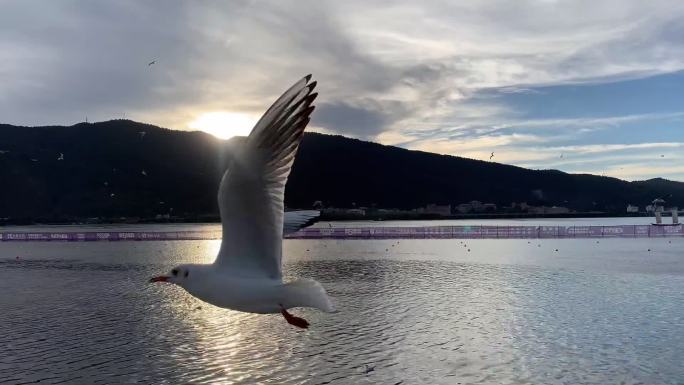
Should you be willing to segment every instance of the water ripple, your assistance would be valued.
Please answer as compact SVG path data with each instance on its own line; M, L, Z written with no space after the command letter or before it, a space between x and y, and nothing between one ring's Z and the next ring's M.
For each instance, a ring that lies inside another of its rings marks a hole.
M181 261L206 260L193 244L174 251L162 245L163 254L151 249L96 251L89 249L70 258L41 251L37 257L0 260L0 326L0 384L30 383L81 384L143 383L166 384L244 384L267 383L290 384L530 384L624 383L629 384L677 384L684 376L684 369L678 364L684 349L684 279L680 276L615 273L527 265L474 263L470 260L424 259L412 260L413 246L407 241L384 259L350 256L335 259L305 255L286 264L288 278L309 276L322 282L336 302L339 312L329 315L307 309L294 310L312 323L310 331L297 330L285 323L280 315L255 315L234 312L199 302L175 286L146 284L148 277ZM372 253L386 249L382 243ZM133 257L144 250L146 257Z

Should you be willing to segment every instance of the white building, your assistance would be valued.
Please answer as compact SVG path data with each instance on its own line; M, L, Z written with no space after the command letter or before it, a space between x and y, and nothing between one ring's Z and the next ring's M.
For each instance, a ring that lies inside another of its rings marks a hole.
M483 212L484 211L496 211L497 209L497 208L496 204L492 203L486 203L482 205Z
M472 208L473 211L479 212L484 210L484 208L482 202L474 200L475 201L471 201L470 204Z
M451 215L451 205L444 205L428 204L424 210L424 213L430 214L434 214L443 216L447 216Z
M570 212L570 211L567 207L559 206L553 206L551 207L545 208L545 213L548 214L566 214Z
M357 209L347 209L346 212L348 214L354 215L365 216L366 213L364 209L359 208Z
M460 213L468 213L472 211L472 207L471 205L467 203L462 203L464 204L459 204L456 208L456 210Z

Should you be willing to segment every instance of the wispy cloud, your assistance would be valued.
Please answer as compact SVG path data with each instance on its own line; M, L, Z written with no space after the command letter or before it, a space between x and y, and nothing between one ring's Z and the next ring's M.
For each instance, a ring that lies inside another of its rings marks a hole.
M293 80L312 71L320 83L319 107L312 125L320 131L338 133L413 148L478 158L495 151L495 159L523 165L546 159L548 149L571 146L610 144L606 137L614 129L634 130L636 123L648 126L650 137L630 135L630 142L663 142L671 137L659 136L653 126L670 128L673 120L682 119L683 110L648 109L648 94L615 93L615 103L644 98L644 111L605 112L591 106L581 113L568 107L563 96L548 91L548 86L572 87L620 82L684 70L684 3L674 0L542 1L538 0L457 2L441 0L419 3L402 0L364 1L324 1L144 2L124 0L114 2L7 0L0 15L0 110L3 122L21 124L75 123L87 116L92 120L125 117L183 130L202 113L216 111L258 114ZM158 60L154 67L145 65L152 59ZM648 149L637 147L629 150L639 152Z

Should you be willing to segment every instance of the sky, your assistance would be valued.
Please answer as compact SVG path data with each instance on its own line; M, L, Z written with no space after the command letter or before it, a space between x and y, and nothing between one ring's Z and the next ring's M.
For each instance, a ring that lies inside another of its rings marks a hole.
M200 129L221 136L244 135L275 98L300 77L311 72L319 83L317 105L309 130L346 136L407 148L542 169L552 168L574 173L591 173L633 180L661 177L684 182L684 2L677 0L601 0L361 1L184 1L0 0L0 123L23 125L61 125L124 118L176 129Z

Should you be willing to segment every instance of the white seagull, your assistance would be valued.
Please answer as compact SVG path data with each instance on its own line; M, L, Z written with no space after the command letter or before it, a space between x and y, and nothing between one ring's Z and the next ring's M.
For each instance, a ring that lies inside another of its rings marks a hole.
M222 223L223 238L218 255L213 264L183 264L172 269L168 275L151 278L150 282L168 282L178 285L197 298L216 306L251 313L281 313L289 324L302 328L308 328L309 322L286 311L295 307L311 307L327 312L335 310L322 284L310 279L301 279L286 283L282 279L281 257L284 222L284 189L298 148L314 107L312 103L318 94L312 92L316 84L308 74L289 89L265 112L241 147L237 150L221 181L218 192L218 201ZM313 216L299 215L294 220L301 225Z

